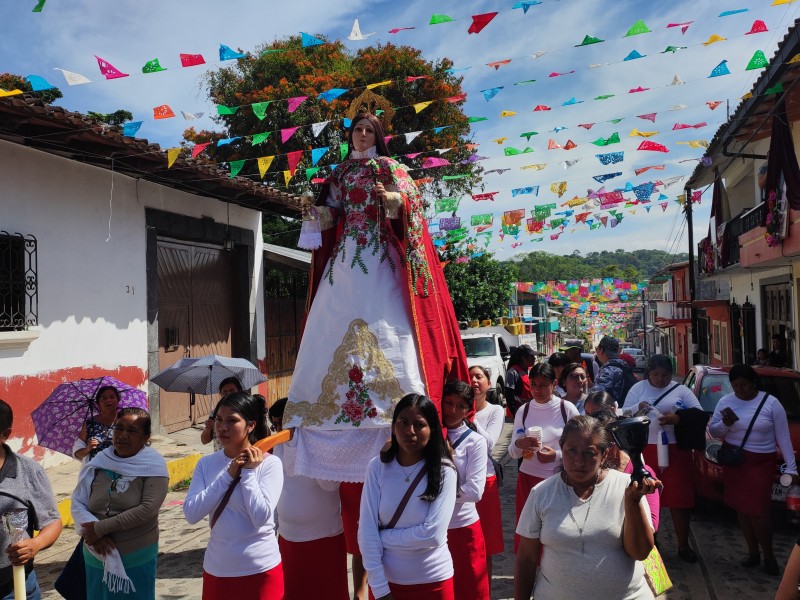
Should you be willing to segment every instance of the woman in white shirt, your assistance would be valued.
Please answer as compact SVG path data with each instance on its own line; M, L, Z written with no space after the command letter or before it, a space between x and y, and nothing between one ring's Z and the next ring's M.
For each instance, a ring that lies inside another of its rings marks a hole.
M686 562L695 563L698 557L689 544L691 510L695 502L695 491L692 475L692 449L683 450L678 447L674 428L682 419L680 411L693 409L702 410L699 401L688 387L672 380L673 366L670 357L657 353L648 358L645 373L645 378L632 386L627 395L622 410L647 415L650 419L648 445L643 452L644 462L653 469L664 484L664 490L661 496L661 506L669 508L676 535L679 557ZM669 465L665 467L658 467L658 445L662 436L667 436Z
M738 364L731 367L729 377L734 392L724 396L719 400L708 426L709 432L715 437L723 439L724 444L744 449L744 462L737 466L723 466L723 501L737 512L738 519L748 548L748 557L740 563L744 567L753 567L760 564L759 545L764 555L764 570L771 575L779 575L780 571L773 550L771 515L771 491L776 471L776 448L780 448L786 467L785 472L797 477L797 468L785 410L777 398L757 389L758 375L750 365ZM753 427L745 442L745 435L752 422Z
M516 523L533 487L545 479L553 475L561 464L561 453L558 442L564 427L570 418L579 414L574 404L565 401L554 395L555 375L553 368L545 363L538 363L531 368L530 377L533 399L518 409L515 416L514 429L508 451L511 457L523 459L519 470L516 493ZM538 439L526 436L526 429L533 426L541 427L542 431L541 445ZM519 543L519 536L515 536L515 553Z
M478 513L486 547L487 575L491 586L492 572L492 555L503 554L504 548L501 509L497 475L491 458L487 456L487 474L483 495L476 506ZM484 436L487 442L487 449L490 454L502 434L505 421L505 412L502 406L489 403L487 399L487 392L491 386L491 373L486 367L474 366L469 369L471 387L473 391L475 406L474 422L478 432Z
M465 382L455 381L444 384L442 401L442 419L453 454L453 461L457 469L459 484L455 509L448 528L448 543L454 566L454 595L460 600L489 600L489 585L486 567L486 549L476 505L483 495L486 478L488 452L486 440L466 418L473 411L474 403L472 388Z
M369 463L361 499L358 540L371 591L376 600L453 600L453 562L447 546L447 529L455 508L458 478L445 443L436 407L428 397L418 394L407 394L394 409L390 447Z
M252 444L269 435L265 405L246 392L238 392L221 399L215 410L215 435L223 450L201 458L196 467L183 508L187 522L196 523L206 516L210 517L211 532L204 558L202 600L229 600L233 598L267 600L283 597L284 587L280 553L275 533L275 511L283 484L281 460L270 454L264 454Z

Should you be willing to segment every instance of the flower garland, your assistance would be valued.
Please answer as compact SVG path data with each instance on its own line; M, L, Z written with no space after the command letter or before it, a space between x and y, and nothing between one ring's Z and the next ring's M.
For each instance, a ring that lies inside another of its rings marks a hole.
M782 240L781 233L783 220L784 216L780 208L780 204L778 201L777 193L774 189L769 191L767 203L767 212L765 220L766 229L765 236L769 247L774 247L780 245Z

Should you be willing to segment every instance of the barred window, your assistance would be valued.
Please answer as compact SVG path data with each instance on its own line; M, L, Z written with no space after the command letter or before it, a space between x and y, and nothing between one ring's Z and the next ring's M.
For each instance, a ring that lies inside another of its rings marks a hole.
M8 232L0 230L0 331L21 331L38 324L37 240L34 236Z

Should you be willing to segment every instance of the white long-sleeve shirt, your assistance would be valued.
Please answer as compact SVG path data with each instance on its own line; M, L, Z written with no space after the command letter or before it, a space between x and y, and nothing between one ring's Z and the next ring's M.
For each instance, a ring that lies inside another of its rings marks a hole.
M296 446L290 441L275 447L274 452L282 461L284 469L283 489L277 507L277 531L281 538L291 542L305 542L335 536L343 532L339 491L339 482L313 479L291 473L289 466L292 462Z
M487 403L485 407L474 414L474 422L479 433L484 436L487 442L487 449L490 455L494 446L502 434L505 417L505 412L502 406ZM487 477L496 475L494 467L490 458L487 458Z
M671 381L665 388L656 388L646 379L633 384L627 395L622 410L630 410L635 413L639 408L640 402L646 402L652 405L664 393L671 390L648 414L650 421L648 443L653 444L660 443L658 438L660 426L658 420L659 415L675 413L678 401L682 402L685 408L703 408L694 394L687 386L680 384L672 390L670 389L677 385ZM674 425L668 424L662 426L667 435L669 445L677 443L674 431Z
M390 593L388 582L404 585L412 585L444 581L453 576L453 563L447 544L447 529L455 507L457 487L457 472L451 463L442 464L441 494L431 503L420 498L427 486L427 475L421 479L394 528L381 530L392 518L401 500L424 463L402 468L395 459L385 464L377 457L368 464L361 501L358 540L370 587L376 599ZM409 482L405 481L407 473L411 477Z
M744 446L745 450L756 453L770 453L776 451L776 446L780 449L787 467L786 472L797 475L797 467L788 426L788 422L785 410L776 397L770 395L763 407ZM754 415L766 392L760 392L751 400L741 400L733 393L727 394L720 399L710 420L708 428L711 434L735 446L740 446ZM728 406L740 418L729 427L723 423L721 413Z
M262 573L277 566L281 561L275 531L274 516L283 485L283 474L281 461L272 454L265 454L262 462L254 469L242 469L240 481L211 531L203 565L205 571L216 577L237 577ZM233 480L227 470L231 461L222 450L199 459L183 507L185 518L192 524L213 515Z
M450 520L449 529L454 529L468 526L478 521L479 516L475 505L482 497L486 482L488 450L486 440L482 435L463 425L458 428L448 430L447 435L452 445L466 432L471 432L458 445L453 451L453 460L457 470L459 485L454 512Z
M566 415L566 420L579 415L578 409L570 402L563 401L559 398L554 396L550 401L544 404L540 404L534 400L530 400L527 418L523 424L523 416L525 412L525 405L521 406L515 415L514 430L508 450L509 455L513 458L517 459L522 457L523 451L515 445L516 440L525 436L526 429L531 426L540 426L543 430L542 446L547 446L556 450L556 459L548 463L540 463L537 455L523 460L520 470L529 475L540 478L547 478L554 474L556 470L561 464L561 453L559 443L559 439L565 425L565 420L560 407L561 403L564 402L564 411Z

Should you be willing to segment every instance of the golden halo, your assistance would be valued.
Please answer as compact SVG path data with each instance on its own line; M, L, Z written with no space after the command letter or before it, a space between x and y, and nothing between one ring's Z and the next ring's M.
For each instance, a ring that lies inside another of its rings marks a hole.
M389 129L395 112L388 100L384 97L377 94L366 88L361 94L352 101L346 113L347 117L352 120L359 112L366 112L375 115L381 122L386 132Z

